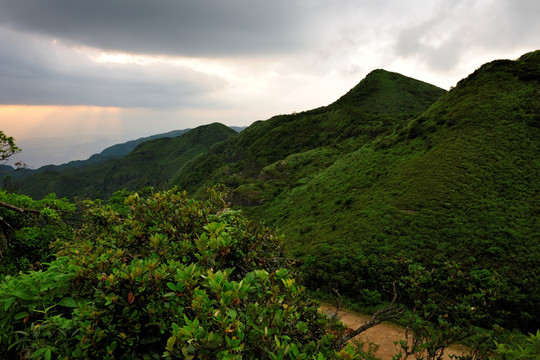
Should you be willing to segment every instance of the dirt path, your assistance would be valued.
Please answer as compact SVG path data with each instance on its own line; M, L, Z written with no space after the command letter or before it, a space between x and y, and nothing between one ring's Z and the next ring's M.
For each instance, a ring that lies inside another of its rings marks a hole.
M393 355L398 352L398 348L394 345L394 341L403 340L405 337L405 329L395 324L388 322L384 322L358 335L355 339L365 343L371 342L378 345L378 349L374 354L383 360L391 360ZM338 315L341 322L351 328L355 329L366 323L371 317L346 309L342 309ZM458 345L454 345L449 348L445 354L444 359L450 359L449 354L462 355L466 352L466 347ZM323 303L320 310L327 314L333 314L335 311L335 307L325 303Z

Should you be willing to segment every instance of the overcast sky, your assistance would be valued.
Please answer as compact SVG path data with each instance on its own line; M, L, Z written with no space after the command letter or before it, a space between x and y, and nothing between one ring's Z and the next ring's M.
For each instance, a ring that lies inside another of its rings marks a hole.
M500 58L515 59L524 53L540 48L540 0L253 0L0 0L0 129L16 138L31 166L62 162L54 156L63 154L63 160L87 157L105 146L143 136L215 122L241 126L279 114L306 110L333 102L356 84L372 70L382 68L448 88L486 62ZM43 151L47 142L52 143L59 149ZM34 151L41 153L39 161Z

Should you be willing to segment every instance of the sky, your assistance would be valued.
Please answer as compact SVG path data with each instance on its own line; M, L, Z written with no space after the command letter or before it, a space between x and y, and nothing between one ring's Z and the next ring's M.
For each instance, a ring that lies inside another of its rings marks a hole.
M540 0L159 0L0 0L0 130L16 139L23 151L11 160L22 160L31 167L85 158L113 144L159 133L217 122L233 126L246 126L257 120L265 120L275 115L302 111L330 104L344 94L374 69L383 68L448 89L484 63L497 59L515 59L527 52L540 48Z

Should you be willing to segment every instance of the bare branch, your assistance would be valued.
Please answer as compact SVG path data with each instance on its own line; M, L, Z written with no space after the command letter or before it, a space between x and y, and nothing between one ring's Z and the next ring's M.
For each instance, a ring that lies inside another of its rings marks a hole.
M404 309L394 304L397 299L396 285L394 281L393 286L393 298L390 304L386 307L375 312L369 321L360 327L353 331L348 334L341 340L340 347L342 347L350 340L359 334L383 322L393 318L397 316L402 313Z
M341 312L342 303L342 299L337 289L333 288L331 289L336 293L338 298L336 302L337 302L336 306L336 310L334 314L333 313L332 318L334 321L338 320L338 314L340 310Z
M23 208L15 206L11 204L0 201L0 206L17 212L22 213L20 214L31 213L39 214L42 212L39 210L27 208Z

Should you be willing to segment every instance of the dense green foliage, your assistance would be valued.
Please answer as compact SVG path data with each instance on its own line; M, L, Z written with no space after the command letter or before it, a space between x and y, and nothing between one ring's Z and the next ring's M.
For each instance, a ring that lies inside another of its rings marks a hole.
M7 358L52 358L147 359L153 358L212 359L299 359L315 356L319 358L356 358L351 347L340 351L334 350L333 345L337 338L325 317L318 313L316 304L306 299L302 288L286 268L276 240L267 230L256 228L236 212L224 208L224 204L212 191L206 201L199 202L187 199L185 193L170 192L154 193L145 198L136 194L128 196L121 206L118 195L111 206L85 201L83 222L74 239L63 239L56 242L57 258L46 265L44 269L5 278L0 285L0 352Z
M210 190L203 201L188 200L186 194L174 191L156 193L146 190L144 196L123 191L112 196L107 205L88 200L84 202L81 223L73 227L73 237L64 226L55 225L64 230L54 244L56 259L17 275L4 277L0 284L0 353L9 358L92 358L115 359L131 358L286 359L375 359L372 355L349 346L342 349L342 338L348 330L318 312L316 303L307 299L303 289L294 278L278 241L268 230L248 221L238 213L229 209L214 190ZM499 289L498 276L485 271L466 274L454 266L445 265L444 270L430 271L412 263L410 275L401 278L399 286L405 297L414 303L414 311L405 317L412 332L412 343L401 342L401 358L424 356L435 359L453 342L467 339L476 359L487 359L495 349L494 359L515 359L524 354L538 356L537 337L532 336L518 345L514 342L494 342L493 333L478 334L472 324L491 314L491 304ZM10 201L20 201L27 197L11 194ZM28 239L41 237L37 232Z
M405 261L419 262L430 268L449 260L454 261L467 270L495 270L502 275L503 288L500 295L498 310L493 314L493 321L499 321L508 326L525 328L533 331L538 327L540 295L539 261L540 257L540 229L537 221L540 184L538 180L540 135L535 122L540 115L540 81L529 73L527 80L520 78L520 72L534 65L540 68L540 53L535 53L516 62L497 62L484 66L443 97L419 117L412 120L401 130L369 143L360 143L358 149L295 181L292 188L259 207L246 210L286 234L290 253L307 258L307 279L314 281L314 274L324 274L314 286L336 283L344 293L362 300L366 286L381 293L390 280L403 273ZM318 149L316 153L297 154L278 163L281 174L298 174L293 170L300 159L316 161L319 154L332 154L331 150ZM275 172L271 167L260 173Z
M501 276L501 287L496 308L488 322L535 331L539 327L540 277L538 273L540 254L538 215L540 137L538 123L540 112L539 51L524 56L517 61L497 61L485 65L444 95L419 117L389 117L387 122L366 122L366 114L360 107L354 111L359 122L349 121L341 107L337 107L336 123L354 124L358 130L352 137L342 138L343 130L327 136L335 143L315 142L292 154L279 152L280 146L303 136L296 134L291 139L286 129L296 123L306 136L313 134L327 134L308 123L320 124L317 117L329 117L331 113L320 109L282 119L282 125L274 128L268 123L266 133L277 131L284 139L272 147L266 136L247 141L251 146L237 151L242 160L230 163L224 162L222 174L233 168L234 174L217 179L232 187L230 199L251 216L264 221L286 235L289 254L306 259L305 278L312 289L336 287L340 292L368 305L384 299L391 282L407 272L409 261L435 269L446 261L456 262L464 271L497 271ZM253 163L249 154L257 154L256 159L265 159L266 151L273 157L258 166L251 166L249 172L241 167ZM375 124L382 124L382 131L369 135ZM245 136L258 129L245 129ZM228 141L239 143L241 136Z
M57 199L53 193L38 201L34 200L27 196L12 193L0 188L0 274L12 274L32 268L39 268L41 263L51 252L48 246L58 238L70 239L71 235L71 226L68 221L74 210L74 206L63 199Z
M221 124L211 124L191 130L175 138L163 137L141 143L128 155L119 159L113 159L89 166L47 169L17 181L17 189L22 192L35 198L40 198L49 193L55 193L59 196L74 197L108 198L112 193L123 188L134 190L147 186L163 188L169 178L188 161L205 152L215 143L226 139L236 134L235 131Z

